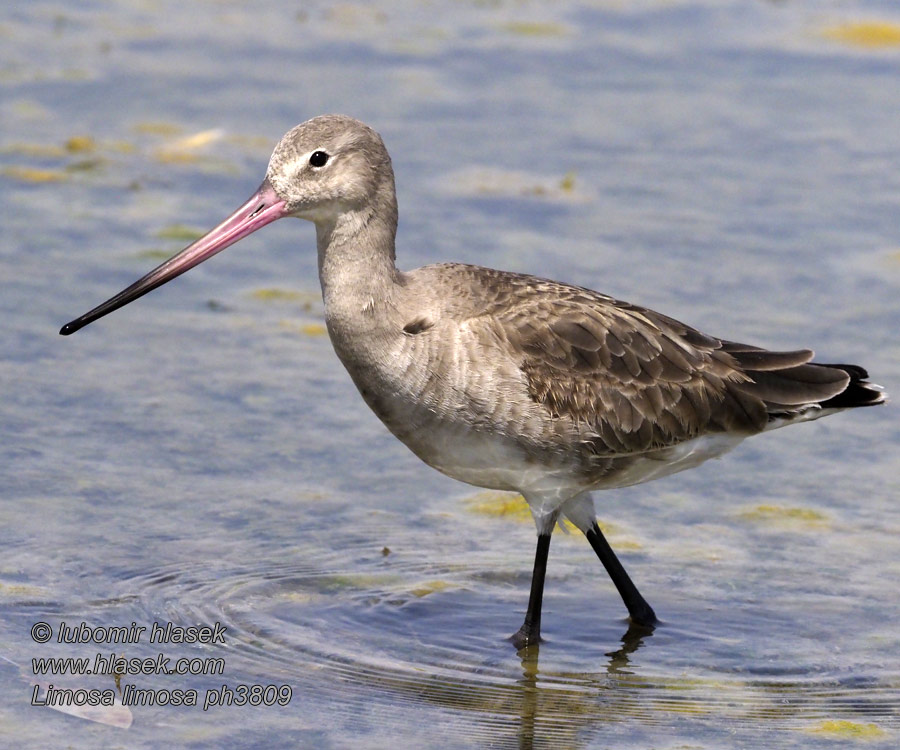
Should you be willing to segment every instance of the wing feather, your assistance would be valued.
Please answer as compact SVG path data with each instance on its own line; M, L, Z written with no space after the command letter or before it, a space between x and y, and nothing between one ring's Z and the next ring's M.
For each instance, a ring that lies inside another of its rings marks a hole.
M833 397L845 387L848 376L845 372L808 364L812 351L775 352L715 338L661 314L590 291L553 282L512 275L513 282L500 303L485 311L502 330L501 335L521 355L520 367L526 379L529 397L558 419L570 420L582 430L594 453L602 455L642 452L667 447L710 431L733 431L750 434L764 430L771 415L782 407L814 403Z
M867 382L865 370L852 365L813 364L811 349L777 352L713 337L665 315L585 289L534 277L458 264L445 264L418 270L430 284L453 282L453 294L447 296L453 314L522 374L528 399L577 438L589 453L606 456L646 452L668 447L708 432L727 431L750 434L764 430L772 420L787 420L809 408L844 408L883 402L885 396Z

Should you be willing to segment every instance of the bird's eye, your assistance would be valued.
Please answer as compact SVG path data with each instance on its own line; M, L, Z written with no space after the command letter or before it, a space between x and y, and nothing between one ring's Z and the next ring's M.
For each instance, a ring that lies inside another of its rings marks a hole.
M327 162L329 158L329 154L321 150L317 150L310 155L309 164L314 167L323 167Z

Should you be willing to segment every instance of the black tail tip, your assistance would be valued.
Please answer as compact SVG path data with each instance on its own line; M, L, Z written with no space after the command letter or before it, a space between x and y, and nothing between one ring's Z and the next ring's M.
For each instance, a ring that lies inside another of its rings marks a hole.
M844 391L819 405L823 408L852 408L882 404L887 401L887 395L881 385L867 382L868 373L864 368L857 365L841 364L828 364L823 366L841 370L849 375L850 381Z

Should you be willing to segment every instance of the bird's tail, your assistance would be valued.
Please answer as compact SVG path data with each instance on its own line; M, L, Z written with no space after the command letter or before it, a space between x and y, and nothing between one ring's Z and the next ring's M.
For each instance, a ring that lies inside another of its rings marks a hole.
M773 352L749 346L727 342L723 347L734 358L750 380L738 386L745 394L763 401L771 421L792 420L798 418L813 419L837 410L882 404L888 399L882 387L867 380L868 374L865 369L857 365L816 363L810 361L814 355L812 351Z
M876 405L886 402L887 395L881 386L868 381L868 372L860 366L848 364L835 364L811 363L815 366L829 368L845 372L849 377L849 382L842 392L818 404L824 409L842 409Z

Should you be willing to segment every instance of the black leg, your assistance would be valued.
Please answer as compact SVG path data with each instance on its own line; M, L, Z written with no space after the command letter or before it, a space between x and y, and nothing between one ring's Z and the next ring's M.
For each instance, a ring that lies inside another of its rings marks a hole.
M540 642L540 631L542 600L551 533L538 535L530 595L524 622L520 629L510 639L518 650Z
M652 626L658 622L653 610L640 593L628 575L605 538L596 522L586 533L586 537L607 571L620 594L628 610L633 623L645 626Z

